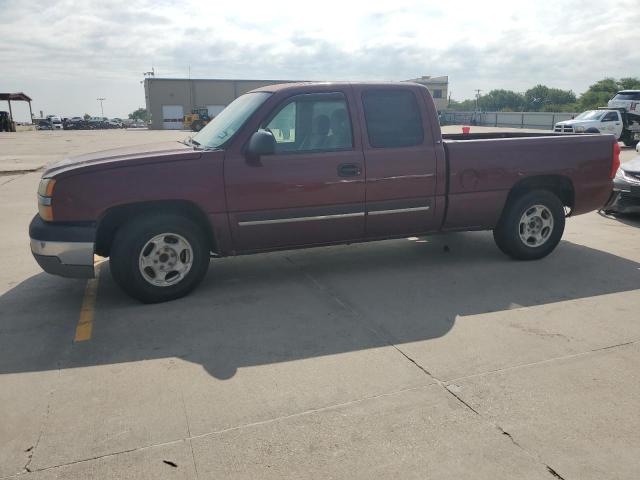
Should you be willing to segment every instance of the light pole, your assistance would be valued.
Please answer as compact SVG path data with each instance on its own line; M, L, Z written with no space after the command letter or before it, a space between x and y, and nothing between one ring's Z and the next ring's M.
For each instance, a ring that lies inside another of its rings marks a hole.
M105 98L100 97L102 98L96 98L98 99L96 100L100 102L101 110L101 117L104 118L103 103L104 99L105 100L107 99Z

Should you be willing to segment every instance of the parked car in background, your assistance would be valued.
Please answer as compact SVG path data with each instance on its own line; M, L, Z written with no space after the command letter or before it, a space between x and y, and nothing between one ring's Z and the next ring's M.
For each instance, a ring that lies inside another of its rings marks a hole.
M48 115L47 118L51 124L53 129L56 130L62 130L63 128L63 124L62 120L60 116L52 115Z
M64 123L64 128L67 130L84 130L89 129L89 123L82 117L73 117L69 119Z
M0 111L0 132L10 132L14 130L12 122L10 118L9 112L5 111Z
M637 145L640 140L640 90L621 90L608 103L608 107L618 109L623 113L623 117L627 131L623 133L622 141L628 146Z
M126 122L126 128L146 128L147 124L142 120L138 119L134 120L135 119L128 119Z
M113 118L115 119L111 119L107 121L108 128L124 128L124 126L121 119L117 118Z
M634 159L621 164L614 179L613 193L609 201L603 209L607 213L640 213L640 155ZM640 152L640 144L638 144L635 149Z
M73 277L94 277L94 254L109 257L111 274L123 291L144 302L166 301L186 295L204 278L212 254L227 256L285 249L405 237L447 231L492 230L497 247L515 260L541 259L553 251L563 235L566 215L579 215L601 208L610 196L613 178L618 168L620 148L613 135L556 135L552 133L505 132L442 135L434 102L425 86L409 83L308 83L264 86L237 98L191 139L89 154L57 163L44 172L38 191L38 211L29 228L33 256L46 272Z
M640 116L640 90L621 90L609 101L607 106L610 108L621 108L625 109L628 113L636 113Z
M48 120L41 119L37 121L36 125L36 129L39 130L53 130L53 126L51 122Z
M102 129L107 128L108 119L106 119L102 117L91 117L88 121L89 128L92 129Z

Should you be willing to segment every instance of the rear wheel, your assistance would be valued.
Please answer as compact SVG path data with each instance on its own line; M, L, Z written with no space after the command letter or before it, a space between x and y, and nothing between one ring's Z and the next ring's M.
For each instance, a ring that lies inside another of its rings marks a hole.
M537 190L525 194L513 200L507 205L499 222L493 232L495 243L504 253L515 259L522 260L530 260L543 258L554 250L562 236L565 224L565 216L563 204L557 196L547 190Z
M110 264L112 276L118 285L129 295L145 303L157 303L182 297L194 289L204 277L209 265L209 250L206 236L198 225L188 218L171 214L162 214L144 218L138 217L130 221L117 231L110 253Z

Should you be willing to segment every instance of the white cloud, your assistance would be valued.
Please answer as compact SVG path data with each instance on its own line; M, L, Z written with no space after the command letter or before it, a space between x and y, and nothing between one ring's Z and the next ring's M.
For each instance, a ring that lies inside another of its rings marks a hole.
M141 75L153 65L161 76L186 76L190 64L192 77L311 79L398 80L426 74L449 75L454 98L470 97L475 89L507 88L521 91L537 83L582 91L599 78L638 75L640 60L640 11L636 0L619 1L567 0L561 2L473 1L426 2L409 0L354 2L328 0L311 4L289 0L275 2L155 1L145 0L86 2L55 0L46 3L0 0L0 58L2 90L23 91L34 98L34 109L70 115L98 112L97 96L106 96L105 115L122 116L144 103Z

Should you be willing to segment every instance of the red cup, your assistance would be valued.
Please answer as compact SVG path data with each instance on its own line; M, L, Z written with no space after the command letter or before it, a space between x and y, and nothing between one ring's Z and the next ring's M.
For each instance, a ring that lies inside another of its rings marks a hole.
M463 134L469 134L470 132L470 126L463 126L462 129Z

